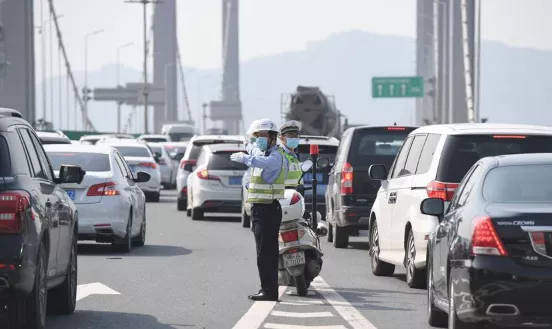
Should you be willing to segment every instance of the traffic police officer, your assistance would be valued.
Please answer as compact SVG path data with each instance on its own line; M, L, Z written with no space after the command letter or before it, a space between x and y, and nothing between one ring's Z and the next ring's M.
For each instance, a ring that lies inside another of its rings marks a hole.
M251 216L257 251L257 263L261 284L261 289L257 294L249 295L250 299L258 301L278 301L278 266L279 250L278 237L282 214L280 205L278 200L284 198L285 183L288 167L285 154L281 147L277 147L278 129L275 123L268 119L263 119L256 122L256 126L252 132L256 137L256 148L265 153L248 155L244 153L235 153L230 156L233 161L243 163L253 169L249 185L247 202L252 204Z
M294 188L298 185L302 175L301 165L296 152L300 141L299 135L302 126L300 122L293 120L284 123L280 128L280 141L288 163L288 173L285 182L286 187L292 187Z

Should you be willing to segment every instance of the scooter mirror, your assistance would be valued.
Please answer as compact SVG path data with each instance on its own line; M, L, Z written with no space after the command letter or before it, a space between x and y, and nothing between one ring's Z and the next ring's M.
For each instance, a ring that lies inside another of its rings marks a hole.
M313 164L312 160L305 160L301 165L301 169L303 172L307 172L310 171L313 166L314 162Z
M320 236L325 237L323 236L327 236L328 232L328 227L325 221L320 221L317 226L316 233Z

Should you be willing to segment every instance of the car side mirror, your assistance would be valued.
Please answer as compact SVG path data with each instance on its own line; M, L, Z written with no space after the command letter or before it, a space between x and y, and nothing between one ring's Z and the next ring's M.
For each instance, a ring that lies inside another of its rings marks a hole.
M154 159L156 163L160 163L159 162L162 156L161 153L155 152L153 155Z
M134 181L137 183L144 183L149 181L151 177L148 173L142 172L137 172L136 174L136 178L134 178Z
M59 173L59 178L55 181L59 184L66 184L71 183L80 184L84 178L86 173L80 166L66 165L61 165Z
M176 153L173 158L174 159L178 161L179 161L183 158L184 154L185 153L180 152L182 153Z
M369 177L373 180L377 180L382 181L387 180L388 176L388 173L386 168L385 165L379 164L375 164L370 166L368 171Z
M322 237L327 236L328 232L328 227L327 223L323 221L319 221L317 225L316 232L318 236Z
M444 209L445 205L443 200L438 198L428 198L424 200L423 200L420 207L421 213L426 215L437 216L442 216L444 213Z
M320 158L317 160L317 164L318 168L323 169L329 168L330 162L328 158Z

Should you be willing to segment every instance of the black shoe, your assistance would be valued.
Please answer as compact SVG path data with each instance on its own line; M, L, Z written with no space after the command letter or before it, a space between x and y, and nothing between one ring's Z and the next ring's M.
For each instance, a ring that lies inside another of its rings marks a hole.
M263 292L265 291L261 291L258 293L253 295L249 295L248 298L255 301L278 301L278 295L276 294L270 294Z

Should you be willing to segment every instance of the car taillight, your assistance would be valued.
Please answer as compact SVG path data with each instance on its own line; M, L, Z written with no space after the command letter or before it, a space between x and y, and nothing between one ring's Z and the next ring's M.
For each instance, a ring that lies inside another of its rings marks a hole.
M157 164L153 162L143 162L138 164L139 167L144 167L148 168L155 169L157 168Z
M341 185L341 193L344 194L352 194L353 192L353 168L351 164L349 163L345 163L342 170Z
M290 203L290 205L293 205L297 203L301 200L300 194L296 192L295 192L292 197Z
M494 135L493 138L496 139L525 139L528 137L524 135Z
M502 242L495 229L490 217L482 217L474 220L474 227L472 237L472 255L488 255L507 256L508 254Z
M0 193L0 233L11 234L19 233L21 230L23 220L25 213L30 207L30 196L27 192L21 191L11 191Z
M207 180L215 180L220 181L220 178L216 176L210 175L207 169L205 169L197 171L197 175L200 179Z
M115 196L120 194L118 190L114 187L116 187L116 183L114 182L109 182L105 183L97 184L90 186L87 193L87 196Z
M183 169L184 169L186 165L190 165L195 166L197 162L196 160L181 160L180 164L180 168Z
M459 184L455 183L448 183L437 181L433 181L428 184L426 188L427 194L429 198L437 198L441 199L445 201L451 201L457 188L458 188Z

